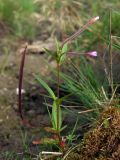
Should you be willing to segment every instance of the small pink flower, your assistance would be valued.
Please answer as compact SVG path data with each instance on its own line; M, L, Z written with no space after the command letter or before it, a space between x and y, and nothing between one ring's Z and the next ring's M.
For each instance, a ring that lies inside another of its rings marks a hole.
M90 51L92 52L87 52L86 55L93 57L97 57L97 52L95 51Z
M91 24L95 23L98 19L99 21L99 16L93 18L88 22Z

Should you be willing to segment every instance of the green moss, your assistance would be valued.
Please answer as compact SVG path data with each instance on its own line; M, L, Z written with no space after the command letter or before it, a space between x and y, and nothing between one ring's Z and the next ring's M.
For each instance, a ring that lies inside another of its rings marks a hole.
M96 128L87 133L84 138L82 144L79 145L75 150L70 153L66 159L67 160L72 160L70 159L79 160L119 160L120 158L120 111L118 108L112 107L108 107L101 115L101 116L98 123L97 124ZM107 121L107 125L105 124Z

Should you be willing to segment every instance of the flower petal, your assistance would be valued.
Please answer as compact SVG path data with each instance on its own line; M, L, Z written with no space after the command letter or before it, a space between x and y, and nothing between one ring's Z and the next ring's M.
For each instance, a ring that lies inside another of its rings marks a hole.
M97 57L97 52L95 51L90 51L92 52L87 52L86 55L94 57Z

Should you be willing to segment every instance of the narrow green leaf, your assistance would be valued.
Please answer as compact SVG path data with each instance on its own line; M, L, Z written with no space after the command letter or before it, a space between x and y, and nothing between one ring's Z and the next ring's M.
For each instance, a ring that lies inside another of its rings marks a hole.
M39 77L35 75L36 80L46 89L51 97L55 100L56 100L56 97L54 93L51 88L50 88L46 82L45 82Z
M51 51L46 48L44 48L45 52L50 55L52 55L52 51Z
M60 49L60 45L58 41L56 40L58 39L55 39L56 49L56 50L58 53Z
M52 110L52 120L56 130L57 129L61 130L60 129L62 124L62 117L60 103L61 105L61 100L60 99L56 99L53 103ZM59 117L59 126L57 126L58 122L57 123L58 119L58 115ZM57 114L59 111L59 115ZM58 112L57 113L57 111L58 111ZM57 128L57 127L58 127L59 128Z
M62 49L62 53L66 53L68 51L68 47L67 43L65 43Z
M53 126L57 131L57 108L56 101L54 101L52 107L52 120Z
M64 126L59 130L62 131L66 128L67 128L67 125Z
M61 64L65 61L66 57L66 54L65 53L61 55L60 60L60 64Z

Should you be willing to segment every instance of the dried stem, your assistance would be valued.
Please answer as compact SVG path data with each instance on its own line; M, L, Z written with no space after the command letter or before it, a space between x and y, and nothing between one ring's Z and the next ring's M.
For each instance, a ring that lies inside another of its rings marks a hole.
M22 107L22 96L21 91L22 87L23 73L24 68L25 56L27 50L27 46L25 46L25 48L22 54L21 65L20 63L19 77L19 89L18 102L18 107L20 116L23 121Z
M110 11L110 18L109 22L110 32L109 38L110 42L109 46L110 60L110 81L111 85L110 83L112 92L113 94L113 74L112 69L113 71L113 67L112 64L113 66L112 62L113 64L112 59L113 59L112 54L112 39L111 26L111 8Z

